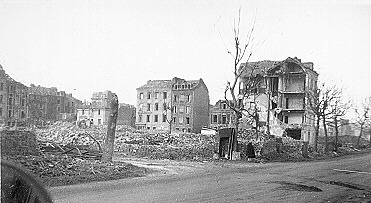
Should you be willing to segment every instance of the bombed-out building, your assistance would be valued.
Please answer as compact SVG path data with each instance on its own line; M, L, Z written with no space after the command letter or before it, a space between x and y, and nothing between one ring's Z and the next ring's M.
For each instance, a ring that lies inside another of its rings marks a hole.
M108 119L110 111L110 102L115 94L110 91L107 90L103 92L94 92L91 99L91 103L85 103L77 107L77 122L81 122L82 121L87 122L87 125L105 125L108 123Z
M136 110L134 105L120 103L118 109L117 125L126 125L128 126L135 127Z
M250 82L252 78L259 78L260 81L248 98L243 101L245 106L257 105L259 116L259 125L265 126L269 123L270 133L278 136L287 135L295 139L312 142L314 135L314 124L315 118L309 109L307 103L308 101L306 91L313 91L317 90L318 73L313 68L313 62L301 62L301 59L289 57L282 61L268 61L250 62L242 64L239 70L241 74L239 86L241 95L245 90L245 84Z
M28 110L27 106L28 90L26 86L10 77L5 71L0 64L0 124L9 125L7 126L21 125L25 123L27 119L27 114Z
M28 109L30 122L36 124L41 124L49 121L64 120L76 120L76 110L77 106L81 104L81 101L73 97L71 93L69 94L64 91L60 91L55 87L45 87L38 85L31 84L28 88L28 94L29 92L28 101Z

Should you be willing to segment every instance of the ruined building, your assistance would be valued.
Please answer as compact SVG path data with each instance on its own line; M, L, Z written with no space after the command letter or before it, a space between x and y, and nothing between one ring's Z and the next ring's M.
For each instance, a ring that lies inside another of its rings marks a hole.
M169 129L182 132L190 132L199 133L204 126L208 126L209 108L209 94L206 86L202 79L196 80L186 80L175 77L171 80L150 80L144 85L138 88L137 89L137 107L136 126L138 129L159 130L169 130Z
M27 117L27 102L28 94L27 87L21 83L16 81L7 74L5 72L2 66L0 64L0 124L9 125L7 126L22 125L26 123Z
M81 104L81 101L73 97L72 94L66 94L65 91L60 91L55 87L51 87L49 88L38 85L31 84L29 88L28 87L29 98L28 102L30 122L37 124L41 124L50 121L52 122L58 120L76 120L76 111L77 105Z
M67 94L63 91L58 91L56 87L46 88L47 87L36 86L32 84L28 87L19 82L16 81L6 74L2 66L0 64L0 123L10 126L18 125L41 124L58 120L76 120L76 106L82 102L75 98L71 94Z
M230 127L230 125L234 120L235 112L227 105L227 101L223 100L218 100L215 105L210 107L210 117L209 119L211 128L216 129L219 127Z
M134 105L120 103L118 109L117 125L125 125L133 127L135 127L136 115L136 110Z
M108 121L108 118L110 110L110 101L112 100L113 94L111 91L105 90L107 91L101 92L94 92L91 99L93 101L89 104L85 104L77 106L77 121L83 121L81 120L89 121L89 126L90 124L95 125L106 125Z
M260 126L265 126L269 123L270 133L279 136L286 135L299 140L308 141L312 143L314 135L314 125L315 117L308 108L306 93L308 91L315 91L317 88L318 73L313 68L313 62L307 62L303 63L299 58L288 58L282 61L268 61L250 62L242 64L239 70L241 74L240 81L240 94L244 93L246 84L253 78L257 78L261 81L248 98L243 101L245 106L257 105Z

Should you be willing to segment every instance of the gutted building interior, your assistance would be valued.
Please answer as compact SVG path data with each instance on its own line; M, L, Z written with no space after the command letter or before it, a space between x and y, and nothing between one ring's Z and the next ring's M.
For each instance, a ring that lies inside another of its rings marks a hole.
M311 124L312 120L307 118L314 117L307 107L306 100L306 91L315 91L317 88L318 73L313 68L313 63L309 62L302 63L300 59L290 57L282 61L269 61L249 62L241 66L240 71L242 71L240 79L240 93L244 92L249 83L255 79L259 78L258 86L254 94L250 94L248 99L243 103L250 106L252 102L259 107L259 115L260 122L269 123L269 127L272 129L280 128L282 130L270 132L279 136L289 136L298 140L311 141L314 134L314 128Z

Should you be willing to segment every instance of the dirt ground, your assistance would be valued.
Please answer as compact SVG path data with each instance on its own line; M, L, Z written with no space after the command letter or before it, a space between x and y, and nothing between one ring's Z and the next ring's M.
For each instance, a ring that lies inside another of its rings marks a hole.
M348 202L371 202L371 176L370 166L371 154L356 154L331 159L306 162L295 162L253 163L228 161L206 162L174 161L170 160L151 160L122 157L115 157L115 161L125 161L155 171L151 175L143 177L76 185L48 188L55 202L102 202L102 199L106 202L227 202ZM347 170L356 172L343 172Z

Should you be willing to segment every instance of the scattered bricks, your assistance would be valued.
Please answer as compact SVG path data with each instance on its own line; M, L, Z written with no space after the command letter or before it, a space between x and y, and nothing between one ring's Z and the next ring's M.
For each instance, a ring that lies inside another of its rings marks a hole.
M4 130L0 132L1 136L1 154L4 155L39 155L39 150L35 134L29 131L21 131L13 130L15 131L9 130Z
M212 135L205 135L190 133L177 133L169 134L166 132L156 132L137 130L128 126L123 126L119 125L116 127L115 144L114 152L117 152L136 157L148 157L154 159L171 159L182 160L186 159L191 160L211 160L213 156L216 143L215 137ZM94 146L96 141L102 144L106 133L106 126L91 126L90 128L82 129L71 123L57 122L45 129L37 129L38 139L43 141L56 143L62 146L70 144L79 145L87 145Z

